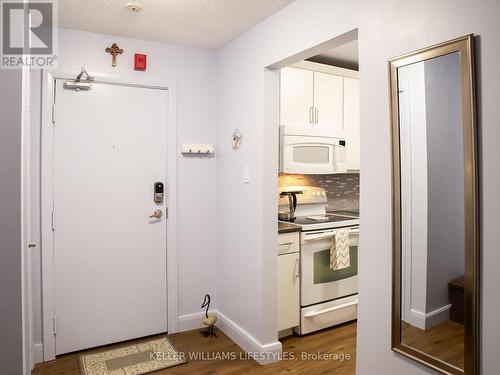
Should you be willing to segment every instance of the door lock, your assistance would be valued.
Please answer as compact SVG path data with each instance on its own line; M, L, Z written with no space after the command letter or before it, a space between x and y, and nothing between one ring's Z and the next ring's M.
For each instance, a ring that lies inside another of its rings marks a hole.
M160 204L163 203L164 197L164 184L160 182L155 182L154 185L154 203Z
M160 219L162 216L162 211L160 209L156 209L158 210L155 210L153 214L148 217L151 218Z

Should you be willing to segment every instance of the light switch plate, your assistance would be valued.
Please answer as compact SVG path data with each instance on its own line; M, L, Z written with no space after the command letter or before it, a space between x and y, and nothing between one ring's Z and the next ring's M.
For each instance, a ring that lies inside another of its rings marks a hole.
M250 175L249 168L247 165L245 168L244 166L243 177L243 181L245 184L249 184L250 182Z

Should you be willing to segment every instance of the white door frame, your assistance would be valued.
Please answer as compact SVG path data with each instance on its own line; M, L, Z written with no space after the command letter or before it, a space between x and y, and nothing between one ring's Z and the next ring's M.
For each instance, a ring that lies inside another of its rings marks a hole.
M74 79L78 72L44 71L42 77L42 118L41 141L41 248L42 274L42 313L43 335L43 355L44 361L53 360L55 356L54 316L54 270L53 259L54 251L53 234L51 220L53 200L53 145L54 127L52 121L52 107L54 99L54 80L59 79ZM167 181L166 185L168 214L167 225L167 263L166 267L167 277L167 327L169 334L178 332L177 277L177 211L176 207L177 197L176 193L177 181L176 169L177 161L176 114L176 86L174 82L154 81L102 74L94 74L95 82L168 90L168 100Z
M21 259L21 278L22 300L22 333L23 363L23 374L30 374L34 365L33 360L32 346L33 340L33 316L32 312L31 263L30 248L29 244L31 241L31 224L29 215L31 211L30 181L31 171L30 164L31 152L30 148L31 140L31 100L30 96L31 82L31 69L23 66L22 73L22 111L21 150Z

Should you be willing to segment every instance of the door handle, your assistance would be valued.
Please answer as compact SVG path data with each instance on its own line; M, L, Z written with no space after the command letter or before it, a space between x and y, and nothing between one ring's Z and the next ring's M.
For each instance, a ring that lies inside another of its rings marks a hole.
M317 124L319 121L319 111L316 107L315 109L315 123Z
M314 116L313 113L313 107L312 105L309 109L309 120L310 124L313 124L314 121L313 116Z
M155 210L153 214L148 217L150 218L154 218L158 219L162 217L162 211L160 209L156 209L158 210Z

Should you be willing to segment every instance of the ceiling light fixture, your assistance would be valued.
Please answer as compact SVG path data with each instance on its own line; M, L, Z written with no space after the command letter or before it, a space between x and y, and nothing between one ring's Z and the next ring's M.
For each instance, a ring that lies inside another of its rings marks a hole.
M139 2L130 2L126 4L126 8L130 11L136 13L140 12L143 8L143 4Z

